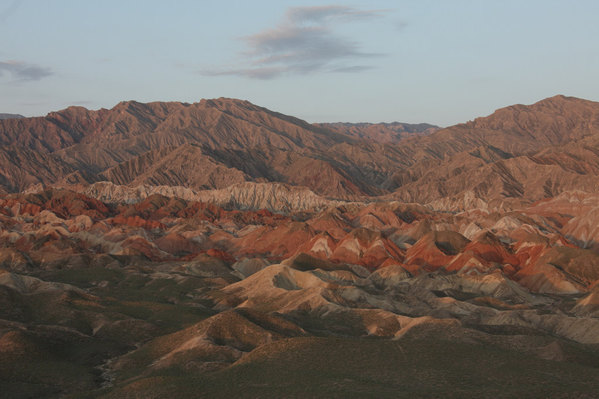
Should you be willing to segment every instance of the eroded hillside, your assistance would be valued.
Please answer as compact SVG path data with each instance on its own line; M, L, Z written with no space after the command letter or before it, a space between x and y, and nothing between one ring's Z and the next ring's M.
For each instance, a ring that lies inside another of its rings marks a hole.
M396 202L319 204L319 209L284 213L228 207L154 194L131 204L105 202L68 190L49 190L37 194L5 196L0 202L1 327L0 370L4 386L17 397L92 391L107 397L163 396L196 397L220 395L277 396L283 392L302 397L300 378L314 378L311 390L345 381L331 392L369 391L389 396L398 385L411 387L402 394L435 395L457 379L463 392L493 395L526 393L525 385L502 392L501 381L520 378L515 371L529 367L561 379L534 392L590 392L596 389L599 331L597 291L598 269L597 196L574 191L522 208L502 212L481 207L463 212L436 211L421 205ZM428 386L417 373L435 373L436 384ZM465 368L462 372L442 365L453 359ZM259 372L267 375L267 385L257 385ZM541 374L526 378L545 384L546 378ZM498 362L516 369L498 372ZM222 388L232 378L238 388Z

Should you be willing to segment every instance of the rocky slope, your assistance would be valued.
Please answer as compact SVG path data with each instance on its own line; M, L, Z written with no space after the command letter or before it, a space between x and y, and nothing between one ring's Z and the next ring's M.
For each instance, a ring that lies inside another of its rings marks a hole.
M305 188L281 184L263 183L252 183L248 182L232 185L220 190L206 190L196 191L180 186L152 186L144 185L132 187L117 185L106 182L100 182L85 186L77 187L66 186L89 196L112 204L127 203L136 203L154 195L183 199L189 201L200 201L219 205L230 209L255 210L266 209L275 212L314 211L342 202L327 199L319 196ZM33 188L28 192L33 193L41 192Z

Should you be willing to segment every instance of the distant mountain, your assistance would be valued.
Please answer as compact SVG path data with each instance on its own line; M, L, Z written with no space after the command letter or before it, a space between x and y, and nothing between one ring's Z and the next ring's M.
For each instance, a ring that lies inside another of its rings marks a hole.
M555 96L529 106L517 105L501 109L489 116L440 130L431 135L407 142L406 146L414 149L416 162L408 168L397 171L390 180L389 187L396 190L391 198L407 201L425 202L472 193L477 197L485 199L500 198L519 198L534 200L551 197L568 190L577 189L596 192L599 188L599 103L565 96Z
M564 190L581 189L595 193L599 187L599 103L570 97L556 96L531 105L515 105L501 109L489 116L443 129L427 124L313 124L239 100L222 98L194 103L159 102L144 104L133 101L122 102L109 110L91 111L81 107L70 107L43 117L0 120L0 188L5 191L18 191L36 184L86 185L101 181L127 186L181 186L195 190L220 189L243 182L278 183L306 187L317 194L331 199L358 200L374 197L424 203L448 199L454 205L467 196L485 200L513 198L528 202L557 195Z
M0 113L0 119L14 119L23 118L25 117L19 114L18 114Z
M381 144L358 145L355 138L312 125L299 119L273 112L245 101L221 98L192 104L174 103L157 103L143 104L132 101L122 102L110 110L90 111L81 107L71 107L42 117L0 121L0 164L5 172L0 177L0 185L9 192L34 184L53 184L57 183L84 184L105 180L121 184L177 184L196 189L219 188L243 181L278 182L305 186L321 194L344 198L385 193L379 186L399 163L402 155L390 148L387 156L380 157ZM35 164L37 154L43 154L45 165ZM369 165L368 170L362 167L363 163Z
M341 123L321 123L316 125L354 138L383 143L397 143L405 138L414 136L431 134L440 129L438 126L425 123L415 124L410 124L397 122L387 123Z

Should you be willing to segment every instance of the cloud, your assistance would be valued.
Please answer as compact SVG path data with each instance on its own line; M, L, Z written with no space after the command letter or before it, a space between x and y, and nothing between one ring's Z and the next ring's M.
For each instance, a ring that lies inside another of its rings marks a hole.
M364 65L352 65L354 66L339 67L331 70L331 72L350 73L360 72L373 69L375 67Z
M10 60L6 61L0 61L0 76L7 74L12 75L16 80L23 81L35 81L44 78L53 74L51 69L19 61Z
M329 6L299 7L289 8L282 22L275 27L242 38L248 47L242 54L242 61L248 67L238 68L220 68L220 70L202 71L208 75L235 75L260 79L270 79L285 75L296 74L302 75L317 72L358 72L373 68L365 65L353 65L355 61L383 55L365 52L357 42L335 32L334 27L338 24L383 17L385 10L359 10L345 6L331 5Z
M382 16L387 10L358 10L347 6L331 5L327 6L294 7L288 9L286 16L288 20L301 23L312 22L320 22L328 18L349 19L358 19Z

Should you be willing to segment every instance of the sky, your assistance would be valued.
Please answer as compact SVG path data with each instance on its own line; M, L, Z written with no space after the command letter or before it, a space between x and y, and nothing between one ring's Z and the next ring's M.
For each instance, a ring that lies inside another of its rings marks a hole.
M277 0L163 1L0 0L0 113L18 113L27 116L40 116L75 104L90 109L111 108L123 100L196 102L203 98L233 97L313 122L426 122L443 126L465 122L512 104L530 104L557 93L599 101L599 1L512 0L423 0L315 2Z

